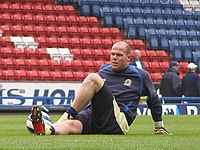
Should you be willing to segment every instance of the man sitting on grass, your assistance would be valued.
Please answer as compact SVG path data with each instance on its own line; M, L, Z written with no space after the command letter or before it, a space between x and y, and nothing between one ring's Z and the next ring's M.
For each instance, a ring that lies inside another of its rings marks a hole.
M110 55L110 64L103 65L99 70L99 74L93 73L87 76L80 87L74 100L70 107L66 111L56 123L49 125L44 123L42 119L40 110L36 105L32 109L31 117L34 130L35 134L39 135L62 134L127 134L129 130L129 126L133 123L137 113L136 110L139 104L140 96L144 95L148 95L147 104L151 111L152 117L155 123L155 128L154 132L157 134L171 134L163 127L162 112L161 102L159 99L148 73L145 71L137 68L133 66L128 65L130 61L131 57L130 51L130 47L127 43L123 42L116 42L112 47Z

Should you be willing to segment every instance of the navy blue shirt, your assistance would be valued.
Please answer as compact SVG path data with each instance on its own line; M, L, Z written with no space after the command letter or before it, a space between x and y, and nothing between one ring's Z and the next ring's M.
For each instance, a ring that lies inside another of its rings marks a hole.
M200 95L200 80L198 74L194 72L189 72L183 77L182 81L182 85L183 95L186 97L199 97Z
M161 121L162 119L161 114L162 116L162 109L160 100L153 85L148 73L146 71L142 70L130 65L124 69L118 72L114 72L112 69L110 64L106 64L108 65L103 65L99 70L99 74L108 86L116 100L117 103L120 108L121 111L125 113L129 125L131 125L137 114L137 108L139 103L140 97L141 96L148 96L147 102L148 106L151 110L152 116L154 121Z

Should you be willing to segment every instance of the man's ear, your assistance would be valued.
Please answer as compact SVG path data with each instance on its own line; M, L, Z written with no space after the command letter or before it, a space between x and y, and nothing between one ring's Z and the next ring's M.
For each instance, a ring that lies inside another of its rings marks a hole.
M129 63L132 59L132 55L130 53L128 56L128 61Z

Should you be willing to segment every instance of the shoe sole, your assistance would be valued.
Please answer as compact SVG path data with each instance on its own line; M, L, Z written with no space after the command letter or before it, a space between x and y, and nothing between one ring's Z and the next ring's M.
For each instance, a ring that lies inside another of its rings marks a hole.
M42 115L40 109L36 106L35 105L32 109L31 115L32 113L31 117L34 130L34 134L39 135L44 135L45 133L44 128L44 124L42 119Z

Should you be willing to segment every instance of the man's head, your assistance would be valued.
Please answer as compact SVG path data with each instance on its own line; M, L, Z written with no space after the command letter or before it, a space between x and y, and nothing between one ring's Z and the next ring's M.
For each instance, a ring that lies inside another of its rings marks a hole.
M191 72L195 72L197 67L197 65L193 63L189 63L188 66L188 71Z
M169 64L169 68L172 68L178 71L178 70L180 66L180 64L179 63L175 61L171 61Z
M130 50L130 46L126 43L121 41L122 42L119 42L115 43L112 47L110 56L110 60L112 67L113 71L119 71L123 69L128 66L129 63L131 58Z
M133 54L134 60L139 61L141 56L140 50L136 49L135 49Z

